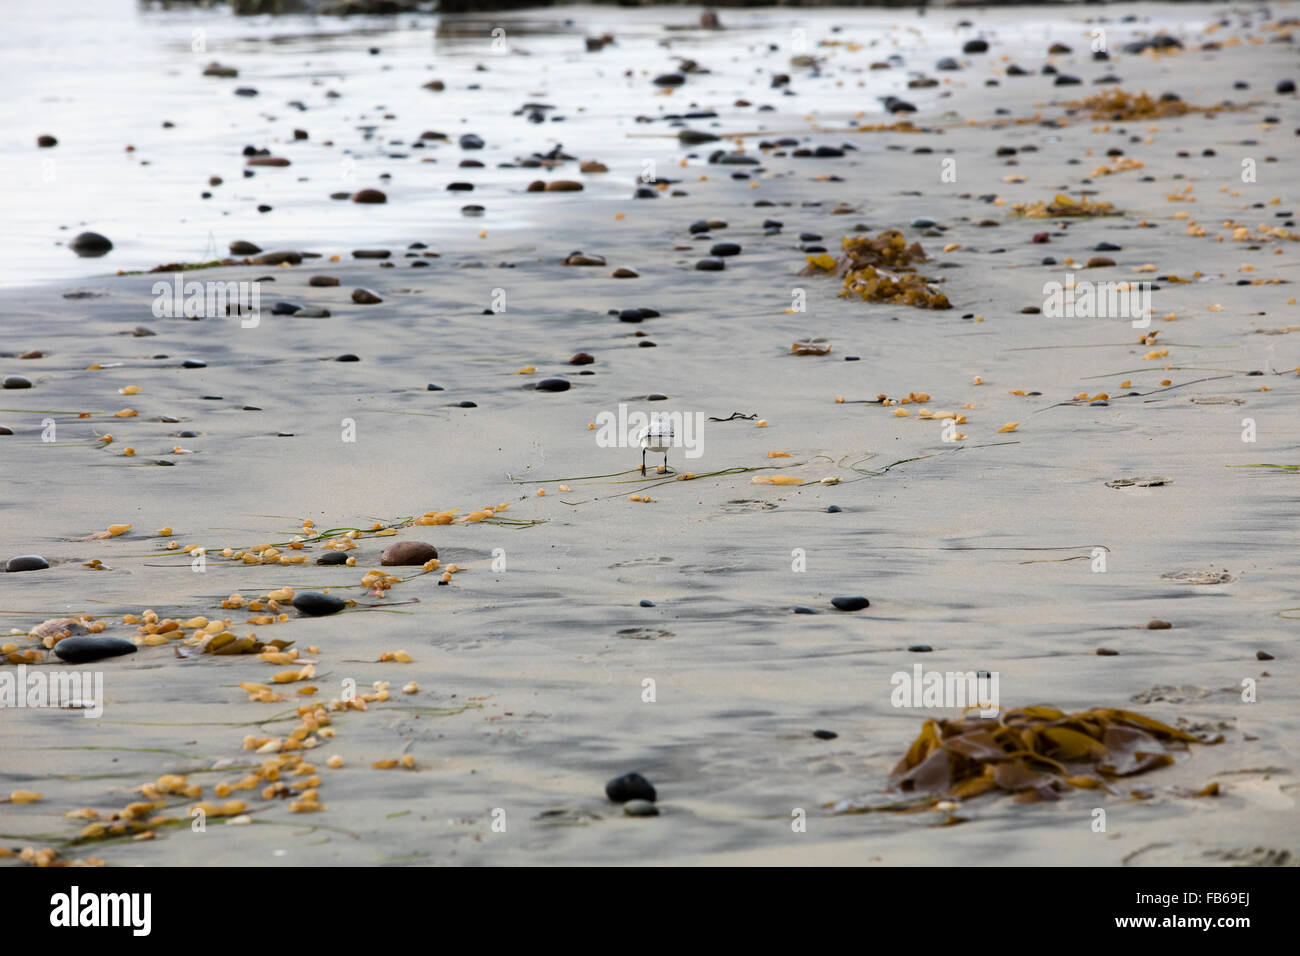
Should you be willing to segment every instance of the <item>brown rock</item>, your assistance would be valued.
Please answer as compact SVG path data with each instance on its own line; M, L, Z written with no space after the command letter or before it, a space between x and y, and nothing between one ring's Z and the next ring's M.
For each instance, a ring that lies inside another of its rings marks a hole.
M386 195L380 190L367 188L358 191L352 195L352 201L357 203L372 204L386 203L387 199Z
M339 286L340 281L336 276L322 275L316 275L309 278L309 286L316 287L334 287Z
M611 273L611 276L615 278L636 278L640 276L636 271L629 268L618 268Z
M575 365L586 365L594 363L595 360L593 356L585 352L578 352L570 359L568 364Z
M582 191L584 188L582 184L575 181L565 180L555 180L546 185L546 191Z
M382 566L418 566L438 557L438 552L432 545L419 541L404 541L393 544L382 553L381 562Z
M583 173L603 173L608 172L608 167L598 161L582 161L580 164L580 171Z
M1115 260L1104 256L1094 256L1088 259L1087 264L1087 268L1112 267L1116 265Z
M378 304L383 302L382 298L372 291L364 288L354 289L351 296L353 302L359 304Z
M541 192L546 190L546 183L541 180L536 180L528 184L526 191L529 192Z
M248 159L245 165L249 166L286 167L291 163L287 158L269 156L255 156Z
M1146 628L1151 630L1166 629L1171 629L1172 626L1170 622L1157 619L1153 619L1147 623Z
M256 255L262 252L262 248L251 242L240 240L234 240L229 245L229 249L232 255L245 256Z

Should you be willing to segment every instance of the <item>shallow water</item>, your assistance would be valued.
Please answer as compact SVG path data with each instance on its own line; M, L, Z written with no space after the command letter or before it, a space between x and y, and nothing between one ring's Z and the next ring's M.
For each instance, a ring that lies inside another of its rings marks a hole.
M1061 38L1080 49L1090 41L1084 17L1123 14L1094 7L932 12L920 19L913 11L780 8L724 11L724 31L693 30L699 12L690 8L577 7L451 18L232 17L224 10L141 11L132 0L52 0L6 10L9 26L0 36L0 82L7 91L0 168L7 190L0 244L0 286L71 278L223 257L231 240L248 239L263 247L334 250L424 240L435 249L472 246L480 231L543 225L545 208L594 200L625 204L649 163L660 178L674 178L683 151L666 122L636 123L636 119L699 109L719 114L690 124L719 134L764 130L799 135L809 130L808 116L832 130L862 113L867 123L887 119L878 97L899 94L925 112L941 105L942 86L908 91L907 79L978 34L1034 50L1020 64L1037 72L1048 42ZM573 163L554 172L496 167L559 144L571 155L605 162L609 174L580 176ZM693 58L711 71L668 95L648 80L674 68L677 56ZM1133 31L1202 20L1214 8L1179 6L1141 26L1112 24L1122 42ZM115 249L100 259L79 259L64 244L86 228L109 236ZM581 178L585 193L540 196L523 192L537 178ZM292 160L289 168L260 168L243 178L246 144ZM381 187L390 197L383 207L331 201L329 193ZM790 65L790 55L803 51L830 58L820 75ZM552 104L551 121L535 125L515 111L528 101ZM425 149L410 148L424 130L444 131L453 141ZM582 37L610 32L619 42L599 52L586 53ZM240 69L235 80L200 75L212 60ZM454 140L468 131L484 137L487 149L465 153ZM792 74L792 97L768 85L777 70ZM907 69L867 70L892 53L905 57ZM862 47L833 46L837 24ZM58 137L58 147L38 150L34 140L44 132ZM488 207L482 218L460 214L467 202ZM446 191L458 179L476 184L473 193ZM482 169L457 169L463 155L481 160ZM420 88L435 77L448 85L440 94ZM224 180L205 201L210 175ZM258 89L256 98L233 95L244 86ZM293 141L295 127L309 131L309 140ZM964 17L979 21L975 29L957 26Z

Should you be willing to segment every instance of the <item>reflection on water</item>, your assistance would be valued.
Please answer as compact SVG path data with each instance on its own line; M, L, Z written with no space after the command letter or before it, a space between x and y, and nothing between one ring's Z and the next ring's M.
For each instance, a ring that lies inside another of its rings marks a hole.
M717 112L690 122L719 134L764 129L787 135L807 131L810 113L826 127L843 127L858 114L881 114L880 96L904 95L925 111L939 105L939 90L907 90L908 69L869 70L870 63L896 53L920 71L976 33L959 25L960 11L934 11L922 22L910 11L776 8L724 11L725 30L701 30L694 8L573 7L445 18L418 13L388 17L234 16L224 7L143 8L131 0L45 0L6 7L7 29L0 33L0 79L6 92L0 170L6 189L0 245L0 284L10 285L223 257L233 240L250 240L265 249L306 248L329 252L422 240L436 249L472 248L480 233L538 225L540 210L567 203L626 205L649 163L671 177L684 153L665 115ZM1022 35L1039 50L1047 37L1086 37L1083 23L1063 21L1064 13L1038 9L980 14L982 32L1003 39ZM501 167L561 147L567 155L604 162L609 173L583 176L584 193L529 195L525 186L537 178L580 178L574 163L555 171ZM68 248L73 237L88 230L106 235L114 247L92 265ZM648 79L678 68L683 57L699 61L688 85L667 92ZM382 188L389 202L366 205L328 198L366 188ZM791 66L792 49L830 57L822 71ZM250 147L290 162L283 166L246 166ZM487 148L469 153L456 142L466 132L482 136ZM773 72L794 73L791 93L770 87ZM213 62L236 69L237 76L203 75ZM615 40L589 51L584 39L604 34ZM58 139L51 149L36 146L43 133ZM447 189L457 181L473 183L472 193ZM482 216L463 215L466 205L483 206ZM461 168L461 160L473 156L483 167Z

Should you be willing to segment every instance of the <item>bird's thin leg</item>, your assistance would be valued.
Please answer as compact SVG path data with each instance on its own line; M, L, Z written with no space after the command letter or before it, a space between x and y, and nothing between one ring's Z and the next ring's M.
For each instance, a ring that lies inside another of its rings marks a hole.
M668 456L666 450L664 453L664 468L665 474L668 470Z
M643 447L643 459L641 468L641 472L642 476L646 476L646 469L645 458L647 449Z

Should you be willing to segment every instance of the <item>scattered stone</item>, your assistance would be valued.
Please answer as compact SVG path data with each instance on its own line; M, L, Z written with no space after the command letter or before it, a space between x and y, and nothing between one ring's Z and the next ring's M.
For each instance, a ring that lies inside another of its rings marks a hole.
M34 387L31 380L23 376L16 375L10 376L3 379L2 387L6 389L26 389Z
M1095 652L1097 656L1119 656L1119 652L1113 649L1107 648L1097 648Z
M391 250L385 249L358 249L352 251L351 256L356 259L372 259L381 260L388 259L391 255Z
M51 148L57 145L57 140L54 136L47 134L38 136L37 141L38 148Z
M249 256L256 255L262 252L262 248L251 242L240 240L236 240L229 243L229 250L232 255L241 256Z
M539 391L552 392L562 392L570 389L571 383L564 379L558 378L550 378L539 381L534 388Z
M379 304L383 302L382 298L372 291L364 288L354 289L351 295L352 302L359 304Z
M354 203L372 204L387 203L387 198L386 194L379 190L371 188L366 188L353 193L351 198Z
M652 82L657 86L664 87L677 87L683 85L686 81L686 77L679 73L659 74Z
M705 258L698 261L695 266L696 271L723 271L725 268L725 261L720 258Z
M611 273L611 277L616 278L639 278L639 273L632 269L624 267L620 267Z
M382 553L381 564L385 566L409 566L422 565L431 560L438 558L438 552L433 546L425 542L417 541L403 541L391 545Z
M22 572L48 569L50 565L46 559L39 555L29 554L14 557L8 560L4 569L8 572Z
M802 605L797 605L792 608L794 614L817 614L818 612L814 609L810 607Z
M334 595L316 591L304 591L295 595L292 602L295 608L304 615L313 616L324 616L339 612L347 606L348 602L344 599Z
M71 636L57 642L53 648L55 655L65 662L76 664L86 663L137 652L136 644L122 638L98 635Z
M1171 623L1169 622L1157 619L1152 619L1146 625L1146 629L1154 630L1171 629L1172 627Z
M475 134L465 134L460 137L459 144L462 149L471 150L475 150L484 148L484 140Z
M740 244L729 242L722 242L713 245L710 251L710 256L725 257L739 255L742 250Z
M103 235L93 232L83 232L73 239L69 246L79 257L98 257L104 255L113 248L112 242Z
M647 599L643 599L639 601L639 606L647 608L654 607L656 606L654 602Z
M340 282L338 277L326 275L317 275L310 277L308 284L313 287L334 287L339 286Z
M933 651L932 646L927 644L918 644L916 645L911 645L906 649L910 652L919 653L928 653Z
M837 596L832 599L832 605L842 611L856 611L870 607L870 602L866 597L860 596Z
M987 52L989 48L989 44L986 40L977 38L968 41L964 44L962 52L966 54L983 53Z
M813 731L813 736L818 739L827 740L832 740L838 737L838 733L828 730L817 729Z
M564 265L575 266L602 266L606 265L606 261L603 257L596 255L588 255L580 251L576 251L568 256L564 261Z
M640 774L635 771L612 779L605 784L605 792L610 800L617 803L625 803L632 800L641 800L653 803L656 799L656 792L654 786Z
M1256 652L1256 660L1262 661L1275 660L1274 656L1264 651L1260 650Z
M581 183L569 180L554 180L546 185L545 190L549 192L572 191L581 191L585 188Z
M634 799L626 802L623 806L624 813L629 816L636 817L648 817L657 816L661 813L655 804L647 800Z
M585 352L577 352L571 358L568 364L573 365L584 365L593 364L595 360L593 356Z
M342 565L346 564L348 556L347 552L343 551L328 551L316 560L315 564L326 566Z
M1093 268L1112 267L1116 265L1115 260L1109 257L1103 256L1094 256L1089 258L1086 264L1088 268Z

